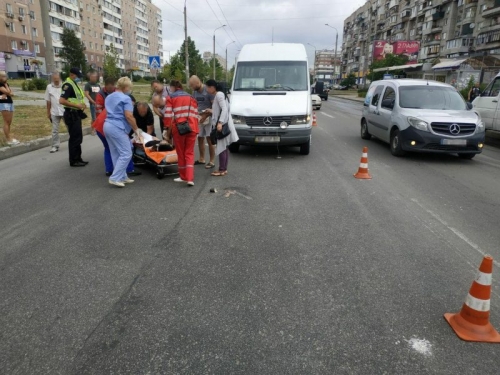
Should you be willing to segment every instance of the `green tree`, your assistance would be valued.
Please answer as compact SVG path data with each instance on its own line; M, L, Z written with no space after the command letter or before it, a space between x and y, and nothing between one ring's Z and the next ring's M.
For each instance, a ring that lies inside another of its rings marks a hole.
M116 79L120 78L120 74L121 72L119 66L119 56L115 46L111 43L109 47L107 47L106 52L104 59L103 65L104 77L107 78L112 78Z
M88 68L84 52L86 48L82 41L78 38L73 30L64 27L61 37L61 42L63 47L59 53L59 55L64 62L64 72L66 77L69 73L69 70L73 67L79 67L82 71L85 75L88 69Z
M382 79L385 72L373 72L374 69L404 65L408 62L408 57L403 55L398 55L388 54L385 58L381 60L375 61L369 66L369 78L373 81ZM403 72L395 71L393 73L399 75Z
M341 81L341 85L344 86L350 87L356 84L356 76L354 73L350 73L345 79Z

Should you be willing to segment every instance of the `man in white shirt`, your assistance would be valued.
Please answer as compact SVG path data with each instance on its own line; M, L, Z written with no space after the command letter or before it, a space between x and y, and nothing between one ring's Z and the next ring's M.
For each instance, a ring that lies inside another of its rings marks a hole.
M59 126L64 114L64 110L63 106L59 103L59 99L61 95L61 78L59 73L56 72L52 74L52 83L48 84L45 93L45 97L47 109L47 116L49 120L52 124L52 146L49 153L54 153L58 151L60 143L59 130Z

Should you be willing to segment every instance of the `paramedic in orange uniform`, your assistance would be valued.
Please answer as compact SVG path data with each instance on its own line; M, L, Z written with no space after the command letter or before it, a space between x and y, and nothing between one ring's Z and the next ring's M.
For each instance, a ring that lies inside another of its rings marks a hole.
M194 150L198 132L198 111L197 102L191 95L184 91L181 83L175 79L170 82L171 94L168 96L165 111L164 123L168 130L166 138L168 142L173 135L173 137L178 157L178 165L180 177L173 181L185 183L189 186L194 186L194 169L195 155ZM191 131L184 135L178 133L177 124L188 121Z

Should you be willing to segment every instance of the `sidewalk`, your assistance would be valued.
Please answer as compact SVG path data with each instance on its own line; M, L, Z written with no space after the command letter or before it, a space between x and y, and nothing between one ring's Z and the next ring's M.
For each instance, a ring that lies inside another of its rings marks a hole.
M488 130L486 130L486 136L485 143L490 146L500 147L500 131ZM365 99L354 95L330 95L331 98L337 98L356 102L363 103Z
M14 94L14 105L23 105L42 106L46 106L45 95L44 93L29 91L22 91L22 89L17 87L12 87ZM89 105L88 101L85 97L85 102L87 106Z

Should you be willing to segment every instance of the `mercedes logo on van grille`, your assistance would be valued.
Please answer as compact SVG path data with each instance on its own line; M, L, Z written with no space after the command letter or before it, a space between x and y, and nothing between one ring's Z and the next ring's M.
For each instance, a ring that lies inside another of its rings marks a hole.
M460 132L460 126L458 124L454 123L449 126L449 132L454 135L458 135Z
M272 117L264 117L263 120L264 125L268 126L272 125L273 120Z

